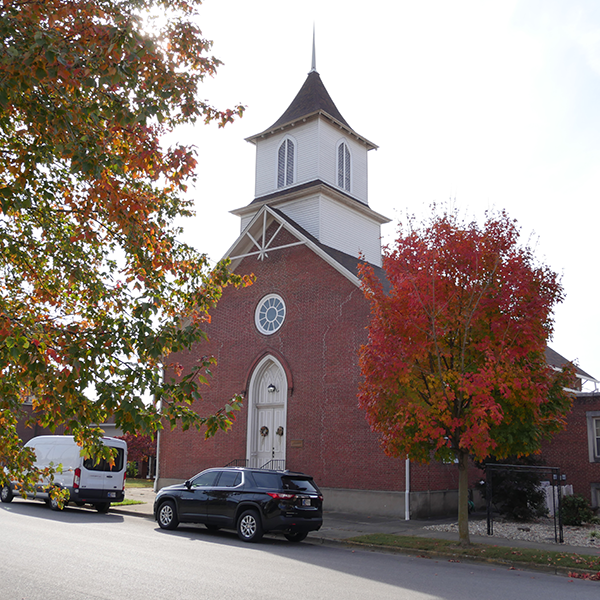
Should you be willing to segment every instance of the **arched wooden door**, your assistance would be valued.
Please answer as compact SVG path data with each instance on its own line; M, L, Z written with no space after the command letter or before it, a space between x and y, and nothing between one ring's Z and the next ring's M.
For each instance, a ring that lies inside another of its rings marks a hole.
M287 394L287 380L284 369L277 359L271 356L267 356L261 360L255 369L250 381L249 392L249 409L247 447L247 457L249 466L285 469Z

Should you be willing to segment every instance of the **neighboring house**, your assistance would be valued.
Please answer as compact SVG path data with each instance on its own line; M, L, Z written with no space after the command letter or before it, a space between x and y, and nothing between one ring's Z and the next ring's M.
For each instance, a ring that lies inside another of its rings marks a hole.
M577 368L577 376L579 383L576 387L572 410L567 417L567 428L554 436L552 440L544 442L542 446L542 457L548 466L559 467L567 485L573 485L573 493L583 495L595 509L600 507L600 390L596 387L600 382L584 371ZM561 368L569 361L548 347L545 358L552 367Z
M370 263L382 279L380 225L390 220L370 208L367 195L367 154L377 146L351 128L334 104L314 66L301 89L285 113L268 128L247 140L256 146L256 176L255 199L248 205L232 212L241 218L241 233L227 253L236 274L256 274L256 283L241 290L226 288L205 329L210 341L191 350L169 357L189 371L201 355L213 354L219 363L212 370L214 375L195 408L201 415L214 412L236 393L244 394L244 406L230 432L205 441L202 432L165 429L159 434L157 488L186 479L205 468L230 464L284 468L310 473L324 490L327 509L419 518L456 513L458 474L455 463L422 465L386 456L358 406L357 393L361 377L358 362L359 347L366 342L370 308L361 291L357 271L360 258ZM549 349L547 355L549 363L558 367L566 360ZM481 474L473 468L473 480Z
M566 429L554 436L552 440L542 443L542 456L548 466L560 467L566 485L572 485L574 494L579 494L585 497L595 509L600 507L600 392L597 388L598 381L581 369L577 369L577 374L580 384L574 392L575 396L572 409L568 416ZM567 362L565 358L548 349L545 357L553 367L560 368ZM586 387L591 387L594 391L586 391Z
M43 427L36 421L26 425L26 421L30 420L32 415L34 415L32 403L29 401L24 401L22 408L25 416L19 419L17 426L17 432L20 438L23 442L27 442L34 437L42 435L61 435L65 434L65 429L64 425L57 426L54 431ZM114 422L108 422L100 424L107 437L117 437L122 435L121 429L116 426Z

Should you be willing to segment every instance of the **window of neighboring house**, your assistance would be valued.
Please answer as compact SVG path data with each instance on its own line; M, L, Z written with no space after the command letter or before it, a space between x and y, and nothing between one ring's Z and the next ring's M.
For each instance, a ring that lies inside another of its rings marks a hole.
M278 168L277 187L280 188L292 184L294 181L294 169L295 149L294 142L290 139L285 139L279 148L278 153Z
M351 156L348 147L344 141L338 145L337 167L338 165L338 186L347 191L350 191L351 185Z
M590 462L600 462L600 411L587 411L586 414L588 439L589 459Z

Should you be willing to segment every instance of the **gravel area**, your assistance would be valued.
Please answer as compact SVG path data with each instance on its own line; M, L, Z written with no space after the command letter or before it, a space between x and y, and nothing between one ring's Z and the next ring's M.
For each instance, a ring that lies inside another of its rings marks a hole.
M545 543L554 543L554 525L552 520L535 523L518 523L499 520L494 520L493 529L495 537L524 540ZM600 525L592 525L579 527L569 526L563 526L564 544L574 546L590 547L600 549ZM469 531L471 535L487 536L487 521L469 521ZM426 530L450 532L458 532L458 523L424 526ZM591 535L593 531L597 531L597 537Z

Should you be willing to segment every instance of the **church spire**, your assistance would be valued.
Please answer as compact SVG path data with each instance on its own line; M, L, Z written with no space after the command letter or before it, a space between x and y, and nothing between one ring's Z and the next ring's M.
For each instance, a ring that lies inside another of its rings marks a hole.
M315 33L315 25L313 22L313 35L312 52L312 56L311 69L310 73L315 72L316 72L316 64Z

